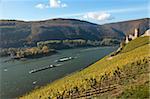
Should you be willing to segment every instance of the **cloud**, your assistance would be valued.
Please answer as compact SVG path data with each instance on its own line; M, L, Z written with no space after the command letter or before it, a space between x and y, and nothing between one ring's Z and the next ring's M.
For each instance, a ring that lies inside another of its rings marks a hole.
M59 0L49 0L50 7L53 8L60 8L63 7L61 8L67 7L67 4L63 3Z
M67 4L63 3L65 4L61 4L61 7L67 7Z
M110 13L102 12L90 12L86 13L84 16L83 14L83 18L90 19L92 19L102 21L108 20L112 19L112 17Z
M38 4L34 7L41 9L45 8L45 5L41 3L39 4Z
M49 4L45 4L41 3L37 4L35 7L40 9L49 8L63 8L69 6L65 3L63 3L59 0L49 0Z

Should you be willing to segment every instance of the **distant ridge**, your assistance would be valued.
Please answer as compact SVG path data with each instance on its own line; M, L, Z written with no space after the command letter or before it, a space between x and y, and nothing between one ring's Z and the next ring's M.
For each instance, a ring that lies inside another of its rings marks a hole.
M137 28L139 28L140 33L142 34L146 31L145 30L149 29L149 18L140 19L121 22L112 23L101 25L96 24L89 22L81 20L73 19L67 19L59 18L57 19L53 19L38 21L31 21L11 20L1 20L0 23L1 24L0 27L1 32L0 33L1 42L0 43L0 47L20 47L25 46L22 44L25 44L29 42L34 45L35 43L39 41L54 40L74 39L94 40L101 40L106 38L115 39L113 38L120 40L124 39L125 35L134 33L134 29ZM14 23L14 26L9 26L9 22L10 24Z

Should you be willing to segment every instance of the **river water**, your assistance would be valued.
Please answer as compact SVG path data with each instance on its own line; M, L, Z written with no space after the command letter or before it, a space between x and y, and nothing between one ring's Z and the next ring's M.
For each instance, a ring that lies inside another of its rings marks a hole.
M30 59L23 61L19 60L4 62L10 58L6 57L0 58L0 98L5 99L7 99L17 97L26 93L34 89L47 84L57 79L65 76L71 73L82 69L93 63L117 49L117 47L94 47L90 48L81 48L71 49L59 50L58 53L51 56L40 58L34 59ZM41 67L51 65L57 65L57 67L51 68L45 70L30 74L29 71L32 71L30 70L41 68ZM62 62L56 62L56 60L57 60L64 57L71 57L70 56L75 58L73 59L68 61Z

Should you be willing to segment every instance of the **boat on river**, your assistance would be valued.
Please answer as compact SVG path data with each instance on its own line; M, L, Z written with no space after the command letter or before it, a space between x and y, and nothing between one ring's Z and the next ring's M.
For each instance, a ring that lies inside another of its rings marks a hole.
M73 57L63 57L65 58L61 58L57 60L55 61L57 62L61 62L68 61L73 59Z
M57 67L53 65L49 65L41 68L35 69L34 69L28 72L31 73L29 74L34 73L44 70L55 67Z

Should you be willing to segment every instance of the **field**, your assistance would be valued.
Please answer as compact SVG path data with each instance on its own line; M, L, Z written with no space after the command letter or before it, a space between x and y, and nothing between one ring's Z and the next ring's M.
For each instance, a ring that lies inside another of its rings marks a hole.
M104 99L109 97L124 98L137 98L142 99L146 98L148 99L149 95L149 90L148 92L149 84L149 61L150 57L149 48L149 37L140 37L130 42L123 48L122 52L112 57L108 56L105 57L94 64L83 70L72 74L45 86L28 93L22 97L19 98L24 99L40 99L38 98L47 99L55 99L70 98L93 97L97 98L99 97L104 98Z

